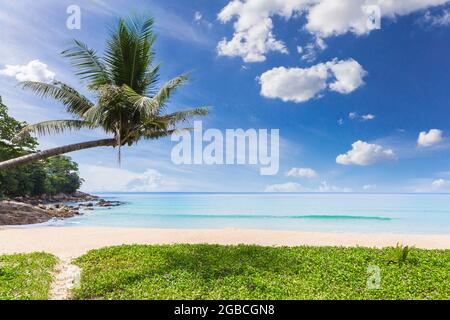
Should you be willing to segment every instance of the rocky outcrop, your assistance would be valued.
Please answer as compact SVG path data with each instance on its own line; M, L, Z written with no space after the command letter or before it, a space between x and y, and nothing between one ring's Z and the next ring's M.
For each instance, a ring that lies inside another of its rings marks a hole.
M66 194L62 193L55 195L50 195L44 194L39 196L31 197L16 197L10 200L26 203L33 205L46 204L52 203L75 202L100 201L99 197L78 191L72 194Z
M0 225L22 225L42 223L54 218L69 218L81 214L80 209L87 210L94 210L95 207L114 207L124 204L119 201L109 201L79 191L71 195L61 194L51 196L45 195L37 197L17 197L13 199L0 202ZM67 205L67 203L76 203L76 205Z
M41 223L45 222L53 218L63 218L72 217L80 213L75 208L63 205L52 206L40 205L35 206L27 203L12 201L0 201L0 225L21 225Z
M97 202L97 206L104 207L114 207L119 206L124 204L123 202L119 201L110 201L102 199L101 199Z

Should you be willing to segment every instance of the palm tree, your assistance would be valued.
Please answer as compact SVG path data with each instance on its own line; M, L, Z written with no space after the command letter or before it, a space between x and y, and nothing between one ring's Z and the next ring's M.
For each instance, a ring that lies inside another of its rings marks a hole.
M175 90L185 83L188 79L187 75L178 76L158 88L159 72L160 65L153 65L154 55L152 48L155 41L152 18L142 19L130 18L126 20L120 19L117 28L111 33L103 57L98 56L96 52L80 41L75 40L72 48L62 52L63 56L70 59L78 77L87 83L87 89L95 94L96 102L94 103L68 85L58 81L47 83L31 81L20 82L20 86L33 92L42 98L52 98L62 103L68 112L74 115L73 119L47 121L27 126L18 134L17 139L25 137L31 133L44 134L60 133L70 130L88 129L100 128L112 138L68 145L38 152L0 163L0 169L12 168L19 165L74 151L103 146L118 147L120 161L120 147L126 145L130 146L142 139L155 139L169 135L178 129L177 125L197 115L204 116L209 111L205 108L198 108L171 113L165 113L166 106Z

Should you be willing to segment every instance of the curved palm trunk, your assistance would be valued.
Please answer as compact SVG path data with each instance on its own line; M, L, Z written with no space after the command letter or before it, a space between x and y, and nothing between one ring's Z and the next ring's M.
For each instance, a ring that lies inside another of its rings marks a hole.
M13 168L23 164L25 164L44 159L54 156L63 154L75 151L97 147L104 146L115 146L117 143L115 139L102 139L104 140L99 140L80 143L73 144L50 149L38 152L20 157L2 162L0 162L0 170Z

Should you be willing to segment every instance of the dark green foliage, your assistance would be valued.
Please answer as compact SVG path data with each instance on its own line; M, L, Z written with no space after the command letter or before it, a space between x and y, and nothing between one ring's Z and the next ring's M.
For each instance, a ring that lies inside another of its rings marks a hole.
M34 196L43 194L74 193L80 186L82 181L78 175L78 165L66 157L58 156L43 161L22 166L12 170L0 170L0 197ZM8 115L8 110L0 98L0 161L3 161L27 154L36 150L37 142L35 138L27 136L19 141L15 141L14 138L26 124L18 121Z

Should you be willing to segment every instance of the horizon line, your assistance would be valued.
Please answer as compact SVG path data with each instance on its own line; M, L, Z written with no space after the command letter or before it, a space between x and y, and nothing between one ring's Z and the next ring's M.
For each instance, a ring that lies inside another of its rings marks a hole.
M138 192L116 191L80 191L82 192L96 194L109 194L113 193L120 194L273 194L293 194L291 195L300 194L339 194L343 195L348 194L375 195L440 195L450 195L450 192L250 192L232 192L220 191L216 192L202 191L158 191Z

